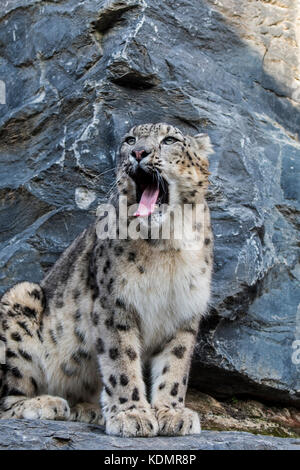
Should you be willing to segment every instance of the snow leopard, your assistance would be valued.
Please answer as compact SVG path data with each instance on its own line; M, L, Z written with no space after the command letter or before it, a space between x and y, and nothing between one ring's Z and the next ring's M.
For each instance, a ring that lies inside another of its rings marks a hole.
M164 123L136 125L121 140L115 183L110 200L111 207L115 209L117 224L113 237L107 228L107 212L98 215L94 223L86 228L65 251L39 284L27 281L17 283L3 295L0 302L0 340L5 345L6 357L0 373L0 387L1 393L0 418L46 419L80 421L104 425L107 434L128 437L165 435L170 436L200 433L200 422L198 414L184 405L190 368L200 320L208 311L213 259L213 239L209 210L205 197L209 182L208 157L213 151L208 134L186 135L177 127ZM191 237L185 233L180 237L175 237L175 211L189 207ZM167 224L170 228L169 236L163 238L162 233ZM200 208L200 221L195 222L196 208ZM156 237L149 236L150 227L156 228Z

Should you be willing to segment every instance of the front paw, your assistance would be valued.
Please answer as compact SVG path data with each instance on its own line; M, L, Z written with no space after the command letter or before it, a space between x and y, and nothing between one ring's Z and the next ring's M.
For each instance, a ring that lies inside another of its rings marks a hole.
M114 415L107 418L106 423L106 433L112 435L124 437L150 437L158 435L158 424L154 412L150 409L142 408L130 409L132 410L121 411Z
M156 416L158 421L159 429L159 435L172 436L180 436L192 434L200 434L201 430L200 422L199 418L198 413L187 408L172 408L168 406L164 406L157 409Z

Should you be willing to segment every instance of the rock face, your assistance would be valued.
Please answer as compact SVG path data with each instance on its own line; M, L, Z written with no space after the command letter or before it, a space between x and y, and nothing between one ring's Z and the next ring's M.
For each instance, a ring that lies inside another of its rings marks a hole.
M50 0L7 0L0 5L0 80L6 84L6 104L0 104L0 284L1 293L18 280L40 280L62 252L93 217L98 203L105 200L112 185L119 138L133 123L167 121L190 133L207 132L213 141L215 152L211 159L211 185L208 197L212 213L215 241L215 269L211 315L203 323L192 370L192 386L221 398L238 394L300 406L300 355L295 348L300 345L299 279L300 271L297 265L297 229L299 225L299 130L300 126L299 51L299 5L297 0L278 0L254 2L250 0L109 0Z
M198 436L176 437L134 438L121 438L105 435L102 427L94 425L70 422L15 420L1 420L0 433L0 450L101 450L120 450L124 452L132 450L145 450L154 453L158 450L255 450L300 450L300 439L280 438L265 436L255 436L251 434L242 432L226 432L204 431Z

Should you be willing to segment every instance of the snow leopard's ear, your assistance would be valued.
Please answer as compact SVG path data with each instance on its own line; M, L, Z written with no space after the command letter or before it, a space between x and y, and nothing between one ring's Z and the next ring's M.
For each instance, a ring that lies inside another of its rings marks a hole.
M214 152L212 144L210 138L207 134L201 133L200 133L192 137L197 142L200 154L203 157L207 157Z

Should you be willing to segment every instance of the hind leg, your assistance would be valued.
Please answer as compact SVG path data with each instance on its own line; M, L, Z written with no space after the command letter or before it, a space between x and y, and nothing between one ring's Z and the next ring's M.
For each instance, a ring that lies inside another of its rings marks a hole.
M3 401L3 410L1 414L1 418L13 418L36 419L61 420L68 420L70 417L70 409L68 403L64 398L47 395L43 395L32 398L11 395L4 398Z
M42 315L44 307L43 293L39 285L26 282L16 285L3 296L0 303L1 333L1 338L5 346L5 362L2 366L2 384L0 410L0 418L52 419L70 419L70 409L67 401L60 397L54 397L44 394L46 390L43 369L40 362L43 350L42 327Z
M59 358L58 346L63 346L62 338L59 343L54 336L55 332L51 337L52 342L49 347L49 331L55 331L50 329L47 315L43 320L44 303L42 290L39 285L26 282L16 285L3 296L0 302L0 325L1 331L0 340L4 342L6 353L5 362L0 371L0 386L2 390L0 396L0 418L50 419L79 421L90 423L103 424L102 412L99 405L100 385L94 375L93 363L80 335L75 336L74 348L73 352L69 350L69 357L64 356L64 368ZM50 365L56 372L52 377L51 388L53 395L49 395L49 385L46 380L44 371L49 369ZM67 339L68 347L73 336L68 334ZM72 367L77 373L76 378L73 377ZM73 405L71 411L69 404ZM69 396L68 391L73 392ZM95 360L95 370L97 365ZM79 398L80 402L76 404Z

